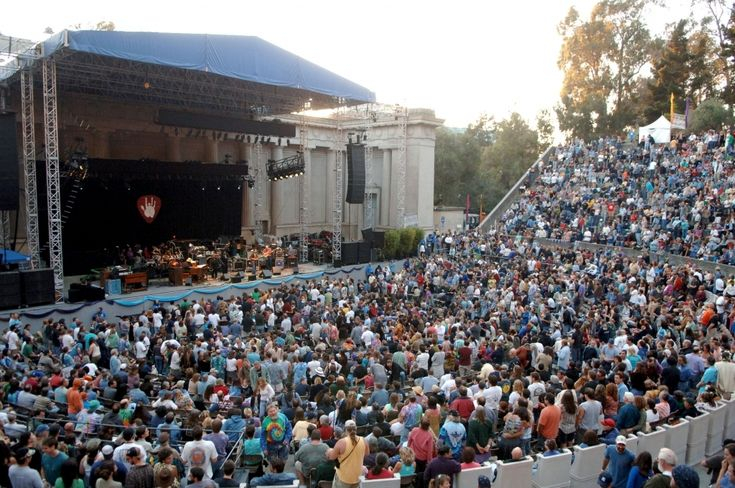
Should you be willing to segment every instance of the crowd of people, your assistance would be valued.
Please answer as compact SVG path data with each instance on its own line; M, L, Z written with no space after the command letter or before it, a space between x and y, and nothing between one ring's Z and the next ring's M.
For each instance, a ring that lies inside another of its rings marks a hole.
M709 132L705 134L675 137L667 146L646 141L635 147L628 146L619 139L600 139L588 144L578 141L554 149L547 163L541 163L534 171L535 181L526 188L522 196L503 216L504 230L510 233L524 233L544 237L629 247L655 252L663 252L735 265L735 168L732 158L734 148L732 134Z
M601 486L698 488L699 476L670 450L633 455L624 447L625 436L711 410L735 392L735 365L732 361L735 287L732 277L604 251L596 253L541 247L533 238L472 231L431 235L417 257L387 265L367 265L364 276L295 281L234 296L151 304L131 315L110 317L105 306L68 322L51 317L38 322L12 315L0 340L0 485L16 488L51 486L58 488L239 486L245 466L251 487L299 483L310 486L357 487L360 479L410 477L416 487L450 488L456 473L497 459L512 463L527 456L553 456L572 446L608 445L598 481ZM656 190L615 201L615 209L589 227L582 211L606 206L575 185L610 172L599 188L629 192L641 179L632 175L639 155L625 160L606 143L579 147L557 160L568 173L564 182L530 190L507 227L528 226L529 215L558 232L597 231L600 223L636 221L650 231L672 204L675 192L706 183L691 195L691 207L730 174L725 166L714 177L707 172L717 148L704 149L702 162L689 156L672 166L670 156L683 154L697 142L685 141L648 173L657 187L673 177L669 194ZM703 460L718 488L735 486L735 443L727 441L722 456ZM728 220L701 211L702 219L679 238L697 247L696 228L708 240L719 227L724 240ZM557 205L572 203L554 219L543 193L555 189ZM571 213L580 216L576 228L561 225ZM723 246L711 247L719 259L728 256ZM672 250L673 232L660 249ZM484 488L494 481L486 476L478 482Z

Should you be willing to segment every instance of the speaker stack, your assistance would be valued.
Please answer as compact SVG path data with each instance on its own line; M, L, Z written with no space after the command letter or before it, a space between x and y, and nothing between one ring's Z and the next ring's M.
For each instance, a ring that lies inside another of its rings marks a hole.
M14 271L10 272L4 272L0 273L0 309L6 309L19 308L21 305L21 296L20 275L18 271Z
M55 303L54 275L52 269L37 269L39 270L20 271L20 287L22 294L22 304L28 306L34 306Z

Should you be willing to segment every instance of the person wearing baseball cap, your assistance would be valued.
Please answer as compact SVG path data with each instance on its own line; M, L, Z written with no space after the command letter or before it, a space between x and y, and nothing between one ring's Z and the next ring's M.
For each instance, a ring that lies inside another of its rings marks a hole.
M616 426L615 420L608 418L601 420L602 431L599 441L607 445L614 445L618 436L620 436L620 433Z
M700 485L699 475L694 469L687 465L684 464L675 466L671 473L673 481L671 485L672 488L698 488Z
M620 434L615 440L615 445L609 445L606 449L601 471L608 471L612 478L612 488L625 488L627 483L628 476L632 467L634 456L632 452L627 449L626 444L626 438Z
M38 471L31 468L29 466L30 461L36 450L26 448L24 447L19 449L15 454L16 464L11 465L9 469L9 478L12 486L42 486L43 482Z
M90 482L89 486L95 486L97 480L99 475L99 469L105 461L110 461L114 462L116 468L113 473L113 480L124 484L124 483L128 470L125 464L119 461L114 461L113 456L114 450L113 446L109 444L105 444L100 450L102 458L94 462L90 470Z
M599 474L597 481L598 486L602 487L603 488L610 488L612 484L612 476L609 472L605 471L604 471Z

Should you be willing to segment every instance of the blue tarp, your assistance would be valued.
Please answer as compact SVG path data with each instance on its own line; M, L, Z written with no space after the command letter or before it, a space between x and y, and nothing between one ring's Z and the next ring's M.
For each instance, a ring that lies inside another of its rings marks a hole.
M43 56L49 56L63 48L76 51L184 69L203 71L237 79L278 86L307 90L326 95L362 102L375 102L375 93L361 86L255 36L230 36L224 35L102 31L62 31L43 42Z
M25 262L30 261L30 257L17 252L12 250L4 249L0 249L0 264L19 264Z

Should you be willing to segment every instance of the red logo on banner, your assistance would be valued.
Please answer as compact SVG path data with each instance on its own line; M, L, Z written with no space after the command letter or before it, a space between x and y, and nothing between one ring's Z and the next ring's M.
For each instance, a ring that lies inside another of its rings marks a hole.
M161 200L158 196L150 195L145 195L138 198L137 202L137 206L140 214L147 224L151 224L156 218L161 208Z

